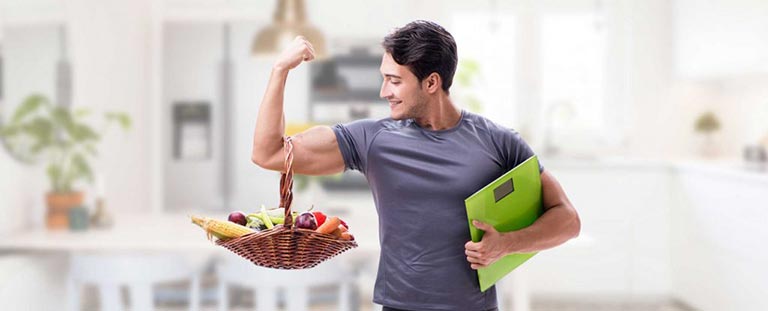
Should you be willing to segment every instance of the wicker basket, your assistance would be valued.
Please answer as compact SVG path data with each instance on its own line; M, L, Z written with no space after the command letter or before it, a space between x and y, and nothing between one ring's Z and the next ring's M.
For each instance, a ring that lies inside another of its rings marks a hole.
M290 136L284 139L285 167L285 172L281 174L280 187L280 205L285 211L284 225L277 225L271 229L252 233L230 240L216 242L238 255L249 260L259 266L280 269L303 269L310 268L347 250L357 247L357 242L344 240L333 235L316 232L312 230L293 227L293 219L291 211L293 176L292 166L293 162L293 147Z

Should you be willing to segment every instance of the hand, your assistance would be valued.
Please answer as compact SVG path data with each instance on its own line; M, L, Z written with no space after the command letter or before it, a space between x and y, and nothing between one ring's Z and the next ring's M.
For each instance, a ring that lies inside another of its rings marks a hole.
M279 57L275 67L279 69L288 70L295 68L303 61L312 61L315 57L315 52L311 43L302 36L297 36L282 53Z
M470 241L465 244L465 254L467 255L467 259L471 264L471 268L477 270L477 269L486 267L495 262L507 254L505 247L504 235L500 233L492 226L473 219L473 225L485 232L481 241L477 243Z

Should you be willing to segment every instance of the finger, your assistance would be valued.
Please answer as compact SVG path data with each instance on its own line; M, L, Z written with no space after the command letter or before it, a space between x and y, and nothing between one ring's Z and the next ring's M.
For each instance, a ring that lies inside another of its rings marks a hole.
M482 259L477 257L467 256L466 258L468 262L470 262L472 264L483 264L483 263Z
M310 61L314 59L315 58L315 54L314 50L309 47L310 46L305 44L304 49L304 61Z
M316 54L315 50L314 49L310 44L308 47L308 48L313 57L313 59Z
M495 228L492 226L488 224L481 222L477 220L473 220L473 225L479 229L480 229L487 232L491 232L495 231Z
M473 242L471 241L465 244L465 249L468 250L478 251L481 247L480 242Z
M468 256L477 257L481 257L481 253L477 251L473 250L466 250L465 253Z
M471 264L471 268L475 270L482 268L484 268L487 266L480 264Z

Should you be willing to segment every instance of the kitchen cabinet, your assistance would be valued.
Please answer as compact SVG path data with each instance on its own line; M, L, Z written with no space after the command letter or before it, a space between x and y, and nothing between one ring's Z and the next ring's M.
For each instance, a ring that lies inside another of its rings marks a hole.
M681 196L673 211L672 221L675 225L671 234L674 295L699 310L768 310L768 265L768 249L764 246L768 236L768 176L764 173L750 173L732 174L728 172L685 166L678 169L677 182Z
M698 310L768 310L768 282L768 266L768 251L763 245L768 237L768 191L768 176L765 172L744 170L738 163L705 163L625 160L549 161L544 157L542 162L557 177L579 213L582 221L581 237L554 249L541 252L524 266L532 295L554 297L584 297L590 295L611 301L630 301L634 299L678 299Z
M625 299L629 297L664 297L670 290L669 246L668 242L670 203L669 188L670 180L668 170L663 166L653 164L631 163L609 164L589 161L573 163L569 161L544 162L546 158L542 161L560 182L580 215L582 226L580 237L557 248L541 252L528 263L528 279L533 295L573 296L588 295L599 295L605 298Z
M768 1L758 0L678 0L673 2L674 48L677 74L687 78L714 78L737 75L760 73L768 73Z

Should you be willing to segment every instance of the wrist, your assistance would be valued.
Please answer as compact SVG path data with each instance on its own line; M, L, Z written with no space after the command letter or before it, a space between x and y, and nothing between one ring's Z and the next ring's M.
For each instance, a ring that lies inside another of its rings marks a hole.
M279 64L275 64L272 68L272 72L275 74L287 74L289 70L289 69L287 66Z
M505 254L519 253L522 246L519 239L519 235L514 231L506 232L501 234L504 242L504 250Z

